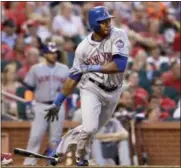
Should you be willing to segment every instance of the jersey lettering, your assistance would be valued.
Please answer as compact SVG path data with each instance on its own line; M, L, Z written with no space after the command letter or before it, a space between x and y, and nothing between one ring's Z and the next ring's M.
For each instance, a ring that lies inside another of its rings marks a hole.
M38 77L38 79L39 83L46 82L51 80L51 76L42 76ZM65 79L66 78L62 78L57 76L52 76L52 81L54 81L64 83Z
M112 61L114 55L119 54L123 56L128 57L129 55L129 45L130 47L129 40L127 34L123 29L114 28L111 30L110 37L106 38L100 42L95 42L97 41L92 40L92 33L89 34L79 45L76 50L76 51L73 68L79 68L81 64L94 65L103 65L108 63ZM96 80L100 83L104 84L104 85L109 87L122 85L123 75L125 74L121 73L109 74L98 73L100 72L93 73L89 72L91 73L87 73L83 74L82 78L82 83L87 79L90 77Z
M35 99L40 102L49 101L53 101L58 94L61 87L62 89L63 84L65 81L69 73L68 71L69 71L68 67L62 64L58 63L56 63L56 64L53 68L46 65L47 64L40 63L33 66L28 73L25 79L25 82L31 86L32 86L36 87L35 92Z
M102 53L98 54L94 56L89 57L85 62L85 64L89 64L87 65L91 64L95 64L93 65L99 64L103 64L107 62L110 62L112 60L112 56L111 53Z

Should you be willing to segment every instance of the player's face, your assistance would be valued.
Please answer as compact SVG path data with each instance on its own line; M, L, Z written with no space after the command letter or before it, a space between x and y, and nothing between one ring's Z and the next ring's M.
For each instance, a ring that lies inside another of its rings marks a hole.
M100 22L100 32L99 32L101 36L105 36L109 35L109 34L111 30L111 19L107 19Z
M56 62L57 58L57 53L55 52L53 53L49 52L51 53L47 53L46 52L45 57L48 63L53 64Z

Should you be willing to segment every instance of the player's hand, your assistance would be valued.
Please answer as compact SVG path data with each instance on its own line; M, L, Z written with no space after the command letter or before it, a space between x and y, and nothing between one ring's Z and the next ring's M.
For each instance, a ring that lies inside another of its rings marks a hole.
M44 119L46 119L48 123L50 121L50 119L52 123L56 117L57 122L58 120L58 114L60 107L61 106L55 106L57 105L53 104L47 109L44 110L48 112L45 116Z

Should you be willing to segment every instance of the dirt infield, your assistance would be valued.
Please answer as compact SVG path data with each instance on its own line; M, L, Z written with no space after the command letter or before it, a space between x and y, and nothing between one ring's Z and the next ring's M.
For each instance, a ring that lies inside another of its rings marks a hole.
M109 168L180 168L180 166L105 166L104 167ZM51 168L65 168L65 166L55 166L57 167L49 166L29 166L31 167L27 166L2 166L2 168L44 168L42 167ZM100 167L104 168L102 167L104 166L88 166L88 167L95 168L102 168ZM75 168L73 167L77 168L77 166L66 166L66 168ZM81 167L84 168L88 168L86 167Z

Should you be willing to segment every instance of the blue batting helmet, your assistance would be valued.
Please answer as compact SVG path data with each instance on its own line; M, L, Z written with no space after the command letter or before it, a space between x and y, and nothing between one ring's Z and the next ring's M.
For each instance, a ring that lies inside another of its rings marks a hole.
M48 42L48 44L44 46L44 53L54 53L58 51L58 49L56 45L56 43L52 42Z
M110 18L111 18L115 17L111 15L110 14L107 7L103 6L99 6L95 7L91 9L90 10L88 14L88 20L90 28L96 32L99 31L100 27L99 22Z

